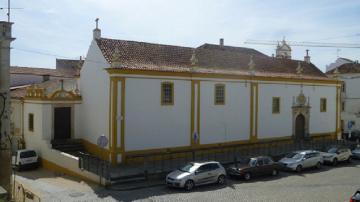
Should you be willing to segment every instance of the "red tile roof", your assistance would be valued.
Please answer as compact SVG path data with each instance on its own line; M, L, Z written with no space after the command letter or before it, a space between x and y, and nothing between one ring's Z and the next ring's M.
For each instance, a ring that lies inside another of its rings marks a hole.
M360 65L359 63L355 63L353 62L351 63L346 63L338 67L337 68L339 73L341 74L356 73L360 73ZM325 73L328 74L333 74L335 70L336 69L333 69L327 72Z
M60 77L69 78L73 77L73 75L68 73L57 70L56 69L44 68L26 67L12 66L10 69L10 74L26 74L42 76L47 75L55 77Z
M222 46L211 44L205 44L196 48L166 45L132 41L101 38L96 41L106 60L111 64L115 49L119 49L119 59L121 66L117 68L147 70L160 71L183 72L188 72L192 71L199 72L231 74L249 75L248 66L251 54L256 65L255 70L255 75L261 75L265 76L297 78L296 70L299 61L303 69L303 78L320 79L328 79L327 76L314 65L301 61L286 59L281 59L270 57L254 49L228 46ZM194 51L197 58L196 69L191 69L191 63L190 59Z

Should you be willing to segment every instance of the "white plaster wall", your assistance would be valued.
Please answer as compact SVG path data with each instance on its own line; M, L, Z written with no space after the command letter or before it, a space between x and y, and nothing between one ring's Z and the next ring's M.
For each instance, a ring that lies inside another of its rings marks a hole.
M77 128L75 136L83 138L95 144L96 144L97 139L102 133L109 137L109 81L109 76L105 69L110 66L102 55L95 41L92 41L83 66L81 70L80 85L80 90L82 97L82 102L79 108L80 115L79 117L79 125Z
M200 103L201 101L200 110L200 144L206 144L224 142L243 140L249 140L250 132L249 126L250 122L250 85L245 85L245 83L226 82L202 81L200 84ZM225 105L214 105L214 88L217 83L225 84Z
M33 149L39 152L41 152L43 132L44 132L43 127L43 108L41 104L24 103L24 136L27 150L28 149ZM34 129L33 131L29 131L29 123L28 118L30 113L34 114Z
M191 81L173 80L148 79L126 78L126 88L125 92L126 96L125 105L125 147L126 151L159 148L163 148L183 146L190 146L190 115L191 107L190 103L191 95ZM161 93L161 82L170 81L174 83L174 106L162 106L160 101Z
M341 81L342 79L345 83L345 92L342 92L342 101L345 102L345 109L341 114L341 119L344 120L344 132L348 132L348 128L347 126L349 121L351 121L355 122L355 125L353 125L352 129L360 129L360 117L357 117L355 114L360 112L360 90L359 85L360 87L360 74L347 74L345 75L341 75Z
M14 124L13 127L14 131L13 131L15 136L21 136L22 134L22 104L20 100L16 100L12 99L11 102L11 123Z
M299 95L301 89L301 85L273 84L259 84L259 98L258 131L258 139L265 138L292 136L292 108L293 98ZM334 132L336 125L336 87L318 86L313 86L303 85L303 92L306 97L310 97L310 115L309 134L320 133ZM272 97L280 97L280 114L272 114ZM320 112L320 98L327 98L327 112Z

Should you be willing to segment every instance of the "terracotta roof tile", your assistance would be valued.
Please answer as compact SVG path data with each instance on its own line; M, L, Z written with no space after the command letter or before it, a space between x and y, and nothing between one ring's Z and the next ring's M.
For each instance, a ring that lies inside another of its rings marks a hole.
M224 74L233 74L248 75L248 65L251 54L256 65L255 69L256 75L272 76L276 77L297 77L296 70L299 61L303 69L303 73L304 77L322 79L327 79L326 75L313 64L295 60L273 58L253 49L247 48L227 46L222 46L211 44L205 44L196 48L156 44L140 42L101 38L96 41L106 60L111 64L115 48L119 50L121 66L119 68L159 71L186 72L191 72L191 58L194 51L196 56L197 62L195 66L199 67L194 71L211 73L216 72L221 72Z
M337 67L338 70L340 74L356 73L360 73L360 65L359 63L355 63L354 62L350 63L346 63L341 65L342 66ZM333 74L335 70L336 69L333 69L327 72L325 73L328 74Z
M47 75L55 77L61 77L70 78L74 75L59 71L55 69L46 68L42 68L26 67L12 66L10 69L10 74L27 74L43 76L43 75Z

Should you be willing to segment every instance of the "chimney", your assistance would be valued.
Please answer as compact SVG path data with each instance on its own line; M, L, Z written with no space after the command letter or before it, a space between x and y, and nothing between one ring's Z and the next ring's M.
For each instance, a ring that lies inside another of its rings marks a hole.
M306 57L305 55L304 60L306 63L310 63L310 57L308 53L309 51L307 48L306 53Z
M93 39L97 39L101 38L101 31L98 27L98 24L99 18L96 18L95 23L96 21L96 27L93 31Z
M219 45L222 49L224 46L224 39L222 38L221 37L219 41Z

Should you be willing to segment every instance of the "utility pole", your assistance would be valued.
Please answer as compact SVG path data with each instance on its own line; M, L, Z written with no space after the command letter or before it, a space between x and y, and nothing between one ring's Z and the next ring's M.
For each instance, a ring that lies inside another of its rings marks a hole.
M11 158L11 148L12 146L10 142L11 138L10 137L10 82L10 45L13 40L16 40L12 36L11 28L13 23L6 21L0 21L0 156L1 160L0 165L0 186L3 186L10 194L10 186L11 164L10 162Z

